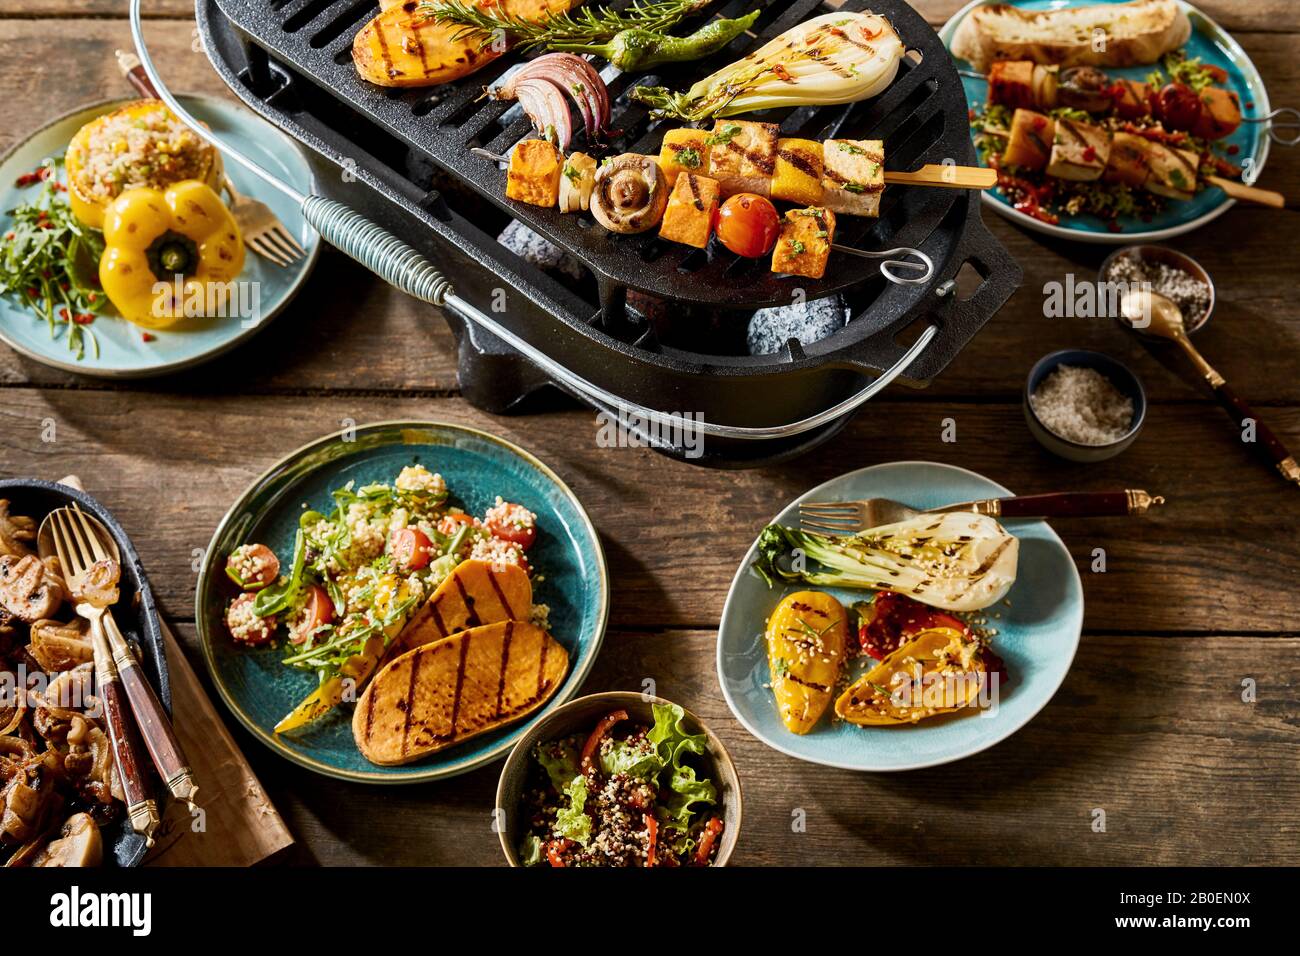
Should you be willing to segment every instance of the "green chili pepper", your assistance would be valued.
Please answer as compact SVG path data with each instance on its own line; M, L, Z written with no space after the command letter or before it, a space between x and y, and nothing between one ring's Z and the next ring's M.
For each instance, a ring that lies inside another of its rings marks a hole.
M685 62L707 57L717 52L750 27L758 17L760 11L754 11L741 18L714 20L687 37L674 37L650 30L635 28L621 31L606 43L597 44L563 43L552 44L549 49L578 53L594 54L603 57L624 72L641 71L666 63Z

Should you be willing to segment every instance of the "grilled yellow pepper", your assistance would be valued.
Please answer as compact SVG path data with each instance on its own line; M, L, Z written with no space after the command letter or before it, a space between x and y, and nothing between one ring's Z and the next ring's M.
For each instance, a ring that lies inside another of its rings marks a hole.
M771 685L782 722L794 734L805 734L812 730L831 701L846 656L847 624L845 610L834 597L823 592L802 591L787 595L773 612L768 622L766 634Z
M228 285L243 269L244 243L232 215L215 191L200 181L188 180L174 184L164 192L149 188L128 189L107 207L104 224L105 249L99 264L99 279L106 295L123 318L147 328L165 328L186 317L204 316L229 309L232 290Z
M972 705L980 694L987 673L979 643L955 628L942 626L926 629L888 655L847 689L836 702L835 713L850 723L869 726L897 726L913 724L936 715L950 713Z

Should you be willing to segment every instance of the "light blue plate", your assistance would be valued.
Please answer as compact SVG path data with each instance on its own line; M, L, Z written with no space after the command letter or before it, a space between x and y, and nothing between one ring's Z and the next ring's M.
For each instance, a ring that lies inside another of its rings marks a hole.
M556 474L529 453L495 436L466 427L430 422L394 422L361 426L352 437L343 432L316 441L278 462L242 495L219 525L207 552L196 595L198 631L213 683L232 712L257 738L284 757L327 776L372 783L410 783L450 777L473 769L504 755L531 725L575 694L592 666L604 635L609 605L609 582L604 556L595 528L575 496ZM350 481L391 483L403 466L419 462L446 479L454 503L479 516L499 496L526 506L538 516L539 536L528 556L545 580L535 583L534 601L550 605L550 632L570 652L569 672L559 692L529 718L405 766L381 767L369 763L358 751L351 730L352 704L345 704L308 729L290 734L275 735L272 728L318 685L315 676L280 664L284 648L247 649L235 645L223 625L224 609L235 593L224 573L225 557L240 543L261 542L271 547L287 567L303 505L326 513L334 507L329 493Z
M963 712L904 727L861 727L831 720L831 708L812 731L802 737L784 729L771 693L764 635L766 621L785 594L805 588L797 585L770 587L751 569L757 547L751 547L733 581L723 612L717 651L717 667L724 696L736 717L755 737L782 753L814 763L858 771L899 771L945 764L979 752L1014 734L1044 707L1063 681L1078 647L1083 617L1082 584L1072 558L1058 536L1043 522L1010 522L1007 527L1020 541L1018 577L1007 599L988 610L990 626L998 628L992 647L1006 662L1010 681L1000 692L997 710ZM899 462L874 466L848 473L807 492L775 517L772 522L798 527L798 504L803 501L852 500L885 496L922 509L961 501L1010 495L1008 489L963 468L931 462ZM827 588L849 610L851 603L868 598L870 592Z
M1104 221L1089 215L1061 216L1059 225L1050 224L1015 210L999 189L986 190L982 197L996 212L1032 230L1077 241L1106 244L1123 244L1162 241L1194 230L1218 217L1235 203L1219 189L1211 186L1185 202L1170 200L1163 211L1148 221L1135 217L1121 217L1122 232L1112 232ZM1200 57L1205 63L1222 67L1229 75L1227 87L1238 93L1244 118L1267 116L1271 109L1264 83L1253 63L1233 38L1215 22L1187 2L1179 1L1192 23L1192 34L1183 48L1189 57ZM1248 161L1256 173L1262 172L1270 146L1266 123L1245 123L1224 142L1238 146L1238 155L1224 157L1241 166ZM1016 0L1013 5L1029 10L1052 9L1125 0ZM941 41L949 48L958 25L976 7L992 0L975 0L956 13L940 30ZM989 86L983 78L962 77L968 101L973 108L985 103ZM1103 67L1108 74L1143 81L1155 65L1125 68ZM971 69L969 62L958 59L958 69Z
M110 313L98 316L90 328L98 340L101 354L96 359L88 343L81 361L66 345L67 328L56 328L53 338L46 322L6 297L0 297L0 339L23 355L46 365L90 376L122 378L139 378L171 373L207 361L259 332L290 302L311 271L319 254L319 238L303 219L297 205L236 164L226 162L226 171L241 193L266 202L309 254L289 267L277 266L248 250L240 280L257 283L261 320L247 325L238 317L184 320L172 329L154 331L154 341L143 341L144 330ZM181 96L182 103L224 139L305 193L312 192L312 175L305 156L293 140L239 104L208 96ZM10 150L0 161L0 232L8 228L9 211L30 198L38 187L18 187L15 181L50 157L62 156L71 138L85 123L133 100L125 98L87 106L53 121Z

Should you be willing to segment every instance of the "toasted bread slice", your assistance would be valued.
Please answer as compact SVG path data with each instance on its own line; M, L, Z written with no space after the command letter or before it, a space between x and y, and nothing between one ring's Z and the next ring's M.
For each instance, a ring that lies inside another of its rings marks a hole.
M390 660L402 653L447 637L468 628L511 620L528 621L532 605L531 583L526 572L518 565L474 560L467 560L460 563L416 612L394 641L387 656Z
M1175 0L1136 0L1120 4L1100 4L1060 9L1025 10L1003 3L976 7L959 25L952 42L952 52L985 73L996 60L1032 60L1038 64L1067 66L1088 65L1119 67L1156 63L1162 55L1185 44L1192 33L1189 19Z
M472 628L415 649L395 659L376 675L358 702L353 718L353 734L360 752L373 763L384 766L406 764L519 719L541 706L558 690L568 669L568 653L551 635L530 623L507 621Z

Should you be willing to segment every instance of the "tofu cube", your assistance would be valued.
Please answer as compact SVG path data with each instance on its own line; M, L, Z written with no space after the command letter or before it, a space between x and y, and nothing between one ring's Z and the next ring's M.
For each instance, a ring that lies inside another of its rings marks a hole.
M823 149L823 205L833 213L873 217L878 216L881 195L884 188L884 153L882 140L849 140L827 139Z
M772 253L772 272L797 275L815 279L822 278L826 269L835 231L835 214L827 209L816 207L788 210L782 221L780 234Z
M705 142L709 135L707 131L689 128L678 128L665 133L659 157L659 163L667 182L671 184L676 182L680 172L688 172L697 175L709 175L709 148Z
M775 124L726 119L717 121L713 130L705 140L710 150L708 174L719 182L724 196L745 192L766 196L770 195L772 177L775 173L779 127Z
M702 249L708 245L714 219L719 203L720 187L717 181L709 177L695 175L689 172L682 172L678 176L671 194L661 223L660 236L665 239Z
M529 139L518 143L511 154L507 177L506 196L511 199L539 206L554 207L558 202L560 178L563 164L555 146L547 140Z
M1193 198L1197 188L1197 176L1200 159L1198 153L1151 142L1151 148L1148 154L1150 173L1145 185L1147 190L1158 195L1185 201Z
M1065 180L1087 182L1099 179L1107 166L1110 150L1111 134L1106 130L1092 124L1078 122L1061 118L1056 121L1052 149L1046 171L1051 176Z

